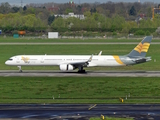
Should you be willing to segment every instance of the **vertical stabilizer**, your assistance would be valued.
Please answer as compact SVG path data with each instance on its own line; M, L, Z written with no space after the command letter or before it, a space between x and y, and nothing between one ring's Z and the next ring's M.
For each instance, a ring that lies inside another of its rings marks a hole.
M145 37L132 51L127 55L131 57L138 56L145 57L147 52L148 52L149 47L152 39L152 36L149 36Z

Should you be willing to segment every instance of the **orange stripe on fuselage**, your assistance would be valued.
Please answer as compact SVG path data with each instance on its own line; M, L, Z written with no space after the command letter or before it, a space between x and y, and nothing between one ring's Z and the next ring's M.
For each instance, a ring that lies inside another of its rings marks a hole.
M124 65L124 63L120 60L119 56L113 56L117 63L122 64L120 65Z

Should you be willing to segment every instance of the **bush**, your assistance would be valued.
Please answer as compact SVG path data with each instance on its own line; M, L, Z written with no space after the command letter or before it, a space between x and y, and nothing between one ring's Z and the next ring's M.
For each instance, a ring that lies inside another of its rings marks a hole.
M144 31L143 30L140 30L136 31L134 35L146 35Z
M157 28L131 28L129 31L129 33L135 33L140 30L145 31L149 31L151 33L155 32Z
M148 31L146 31L146 35L148 36L152 34Z
M156 32L155 32L151 34L155 37L159 36L160 35Z
M115 32L114 31L112 35L115 36L118 34Z
M17 30L13 30L12 33L13 34L18 34L18 31Z

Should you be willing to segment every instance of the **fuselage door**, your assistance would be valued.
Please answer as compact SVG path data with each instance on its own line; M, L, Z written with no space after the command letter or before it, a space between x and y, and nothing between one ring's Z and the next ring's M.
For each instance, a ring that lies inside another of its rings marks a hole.
M41 61L40 59L41 63L44 63L44 57L41 57Z
M105 56L104 58L104 62L107 62L107 58Z
M16 63L20 63L20 57L16 57Z

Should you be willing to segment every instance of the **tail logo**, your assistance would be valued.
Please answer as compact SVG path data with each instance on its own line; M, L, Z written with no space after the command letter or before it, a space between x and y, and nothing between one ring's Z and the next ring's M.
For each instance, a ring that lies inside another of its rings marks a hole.
M149 48L150 45L151 44L146 42L142 44L141 42L133 49L136 51L140 53L143 52L147 52Z

